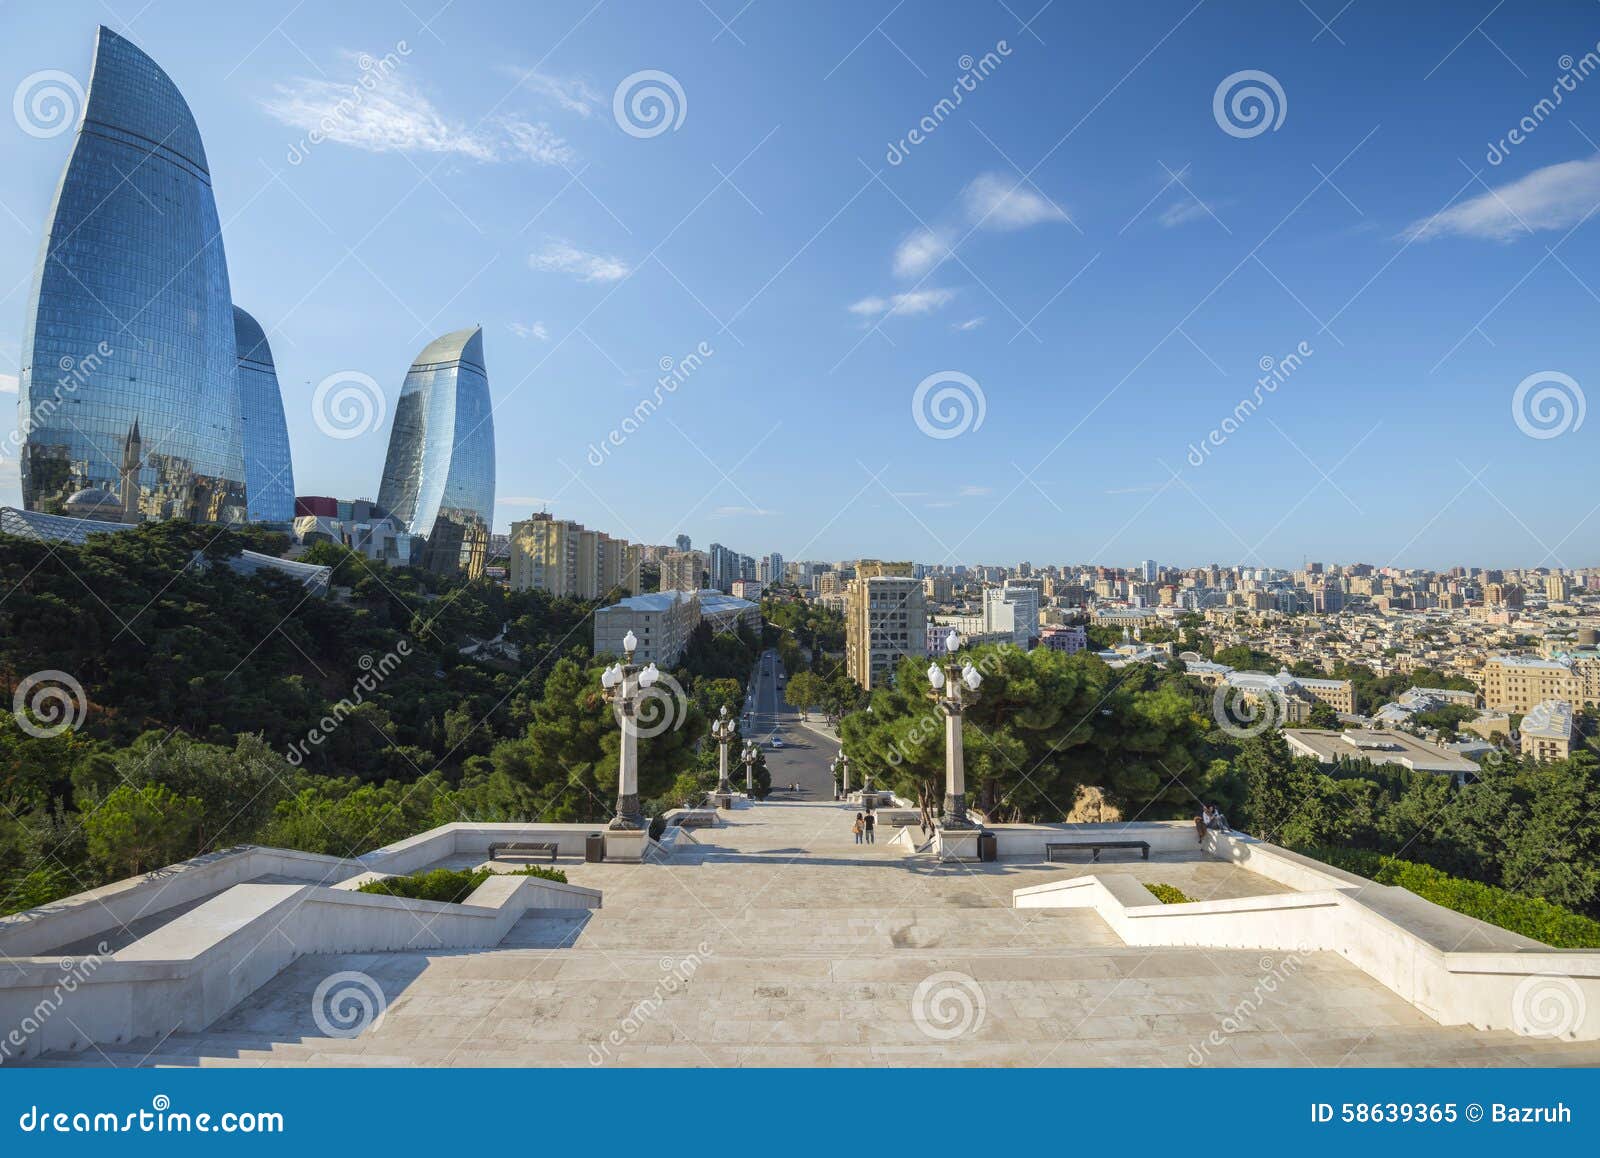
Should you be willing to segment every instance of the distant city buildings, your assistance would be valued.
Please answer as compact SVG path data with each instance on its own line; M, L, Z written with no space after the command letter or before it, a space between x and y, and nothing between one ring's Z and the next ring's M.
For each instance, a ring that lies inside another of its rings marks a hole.
M1541 761L1566 759L1571 755L1575 726L1574 712L1570 704L1555 700L1547 700L1535 705L1523 718L1519 729L1521 754Z
M412 538L399 520L382 512L374 501L362 499L346 501L317 496L303 496L295 499L292 526L296 538L304 547L326 542L345 547L375 561L390 566L410 566Z
M697 591L665 590L626 598L594 612L594 654L599 655L623 655L625 638L631 630L637 642L635 663L671 667L681 659L692 633L705 621L716 632L745 630L760 634L761 616L759 604L711 590Z
M623 588L632 593L639 592L642 549L626 540L586 528L576 522L556 519L547 513L535 513L531 518L512 523L507 568L509 583L513 591L540 590L555 596L589 600L604 598Z

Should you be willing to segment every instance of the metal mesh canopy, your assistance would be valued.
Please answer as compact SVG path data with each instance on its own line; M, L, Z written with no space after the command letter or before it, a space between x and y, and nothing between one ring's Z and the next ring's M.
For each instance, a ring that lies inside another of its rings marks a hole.
M127 532L136 529L132 524L74 518L26 511L10 507L0 507L0 533L45 542L64 542L76 545L84 543L90 535ZM294 579L305 587L323 594L330 584L332 571L329 567L279 558L246 549L226 563L237 574L252 575L264 570L278 572Z

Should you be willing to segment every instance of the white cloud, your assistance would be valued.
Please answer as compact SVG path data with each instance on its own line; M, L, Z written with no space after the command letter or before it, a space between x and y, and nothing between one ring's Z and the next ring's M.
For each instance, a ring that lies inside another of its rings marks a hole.
M899 277L918 277L932 269L949 255L949 238L941 231L919 228L903 240L896 249L893 260L893 272Z
M519 78L520 87L550 99L564 110L588 119L598 108L604 107L604 99L590 88L586 82L578 78L563 78L537 72L536 70L508 69L507 71Z
M927 313L942 307L955 298L955 291L941 288L933 288L895 294L886 297L874 296L862 299L848 306L849 311L862 317L889 316L913 316Z
M0 373L0 393L12 393L14 394L19 392L19 381L16 375Z
M548 506L551 500L547 498L534 496L506 496L495 498L496 505L519 506L535 506L539 507Z
M983 173L973 180L963 193L965 207L971 224L990 229L1006 230L1019 229L1038 224L1069 220L1066 211L1059 205L1033 189L1021 177L995 173Z
M530 266L536 270L571 274L587 282L612 282L627 277L631 271L630 266L620 258L587 252L562 239L550 239L542 251L529 255Z
M993 494L993 488L987 486L969 485L965 485L960 488L959 493L962 497L979 497Z
M1436 216L1413 223L1401 235L1409 240L1429 240L1449 234L1503 242L1532 231L1569 228L1600 205L1600 157L1553 164L1444 210Z
M966 332L974 330L978 328L986 322L986 316L976 316L960 322L952 323L951 330L958 332Z
M516 154L541 164L566 167L576 161L577 155L573 149L546 124L528 122L509 116L501 122L509 147Z
M573 150L546 125L506 116L487 126L472 126L447 116L418 88L399 73L364 70L359 84L301 77L275 87L275 96L261 102L264 110L279 121L305 133L309 142L328 141L376 153L396 152L453 155L489 162L521 157L545 164L564 165L576 160ZM348 61L359 60L359 54L344 53Z
M777 512L763 508L744 506L722 506L715 509L714 513L716 517L763 517L774 516Z
M1173 228L1191 221L1212 215L1210 208L1205 204L1195 199L1177 201L1166 207L1158 216L1159 224L1167 228Z
M534 338L540 341L549 341L549 333L543 321L536 321L530 325L519 322L511 322L508 327L513 334L521 338Z

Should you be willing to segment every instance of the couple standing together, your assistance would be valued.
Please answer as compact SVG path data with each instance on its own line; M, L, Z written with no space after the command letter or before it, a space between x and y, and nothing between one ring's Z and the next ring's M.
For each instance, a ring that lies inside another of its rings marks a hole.
M857 813L852 829L856 844L869 843L874 843L875 818L872 810L868 809L865 813Z

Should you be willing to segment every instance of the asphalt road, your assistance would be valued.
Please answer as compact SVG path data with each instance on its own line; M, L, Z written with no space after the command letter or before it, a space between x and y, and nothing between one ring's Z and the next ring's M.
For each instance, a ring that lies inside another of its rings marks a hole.
M786 702L776 680L778 660L776 651L768 650L761 655L756 676L752 681L754 717L745 720L745 734L761 743L771 775L774 799L832 800L834 784L828 765L838 752L838 745L799 723L799 712ZM784 747L776 750L769 745L774 735L782 739ZM800 785L798 793L789 789L791 783Z

